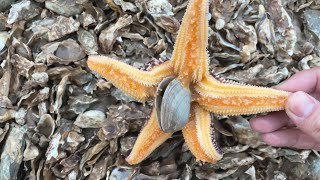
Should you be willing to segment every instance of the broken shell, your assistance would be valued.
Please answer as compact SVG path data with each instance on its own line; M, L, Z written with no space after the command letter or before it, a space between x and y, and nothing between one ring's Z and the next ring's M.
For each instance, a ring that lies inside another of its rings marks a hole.
M45 115L42 115L37 125L36 130L38 132L41 134L45 135L49 139L54 132L55 128L55 123L52 117L48 114L43 114Z
M37 3L36 3L32 1L20 1L20 2L13 4L11 10L10 8L10 13L9 13L7 22L8 24L12 24L21 20L29 20L40 14L41 10Z
M40 153L38 147L32 144L32 142L28 139L26 139L26 148L23 153L23 161L27 161L32 160L38 157Z
M170 77L163 80L159 85L157 91L157 95L155 101L156 114L160 129L166 133L173 132L180 130L185 126L188 120L190 112L191 95L189 90L183 87L180 81L171 77Z
M13 124L11 124L10 130L7 135L6 140L1 144L3 144L1 148L1 154L0 159L1 157L0 166L0 179L19 179L19 174L18 176L20 166L23 164L23 152L25 148L26 141L25 137L28 129L27 125L21 126L16 126Z
M106 118L105 113L102 112L98 110L90 110L83 113L79 114L74 123L76 125L81 128L101 128L106 120Z
M9 122L8 124L7 122L3 128L0 128L0 144L2 142L9 130Z
M0 51L2 51L6 45L6 43L10 36L8 32L4 31L3 31L1 32L0 33Z
M0 8L0 12L3 12L10 8L11 4L12 4L16 1L14 0L0 0L1 5Z
M45 7L50 10L58 14L65 16L72 16L80 14L83 10L83 6L79 3L73 0L69 1L59 0L55 0L57 1L46 1L45 3Z
M130 179L131 174L133 174L134 170L132 167L123 166L119 166L119 167L114 168L111 173L109 178L107 178L113 180L118 179Z

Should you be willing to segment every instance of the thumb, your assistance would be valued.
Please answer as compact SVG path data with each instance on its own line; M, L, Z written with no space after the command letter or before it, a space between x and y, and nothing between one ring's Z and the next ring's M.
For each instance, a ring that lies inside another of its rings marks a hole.
M319 142L320 138L320 102L315 99L311 96L301 91L296 92L290 95L286 104L286 112L289 117L297 127L305 133L312 137L317 141Z

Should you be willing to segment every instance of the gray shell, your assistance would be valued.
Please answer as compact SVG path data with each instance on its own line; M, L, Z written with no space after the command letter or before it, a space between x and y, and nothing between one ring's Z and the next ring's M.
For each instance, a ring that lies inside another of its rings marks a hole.
M159 126L161 130L167 133L171 133L180 130L187 124L190 112L191 96L190 91L182 86L181 82L176 79L170 77L163 80L159 85L157 91L157 95L155 101L156 115Z

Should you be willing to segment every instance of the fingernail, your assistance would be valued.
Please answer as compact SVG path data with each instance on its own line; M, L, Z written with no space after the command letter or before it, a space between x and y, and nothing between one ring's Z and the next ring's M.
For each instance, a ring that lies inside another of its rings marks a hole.
M302 120L312 114L315 104L314 100L305 93L303 92L296 92L289 97L288 102L288 108L291 113L297 117L292 119L300 120L298 119Z

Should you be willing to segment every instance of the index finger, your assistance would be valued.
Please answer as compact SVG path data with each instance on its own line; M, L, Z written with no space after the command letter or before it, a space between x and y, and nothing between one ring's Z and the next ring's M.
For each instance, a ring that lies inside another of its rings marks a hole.
M303 91L307 93L312 93L316 91L317 91L318 88L320 89L320 87L318 87L318 83L320 80L320 67L310 69L301 71L295 74L291 77L285 81L274 87L275 89L279 89L292 92Z

